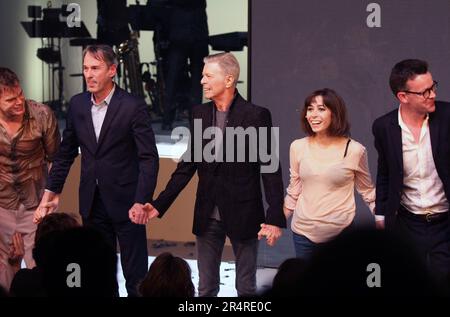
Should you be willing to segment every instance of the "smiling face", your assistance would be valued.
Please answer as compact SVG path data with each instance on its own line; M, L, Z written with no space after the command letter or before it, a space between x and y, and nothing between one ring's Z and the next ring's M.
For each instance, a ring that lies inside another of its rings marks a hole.
M19 118L24 115L25 111L25 99L22 88L19 85L11 87L2 87L0 98L0 114L2 118L7 120Z
M306 118L310 126L312 131L316 134L326 134L329 127L330 127L332 118L332 114L330 110L324 103L322 96L318 95L312 100L311 104L307 107L306 112Z
M101 96L105 95L112 89L113 85L112 79L116 74L116 65L112 64L107 66L106 61L95 58L92 54L88 52L84 57L83 66L83 72L86 82L88 90L96 96Z
M217 99L224 95L226 90L232 86L234 81L233 76L225 74L224 70L220 67L218 63L214 62L205 63L202 74L201 84L203 88L204 97L208 99L213 100Z

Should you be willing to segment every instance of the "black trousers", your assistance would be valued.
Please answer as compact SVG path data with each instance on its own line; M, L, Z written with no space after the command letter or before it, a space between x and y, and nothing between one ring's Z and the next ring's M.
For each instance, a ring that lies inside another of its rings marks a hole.
M435 219L428 219L413 214L401 206L396 219L394 230L404 238L413 248L429 269L431 275L440 286L448 291L450 279L450 225L448 217L448 212Z
M117 250L117 239L119 243L121 263L126 283L126 287L129 297L134 297L138 296L137 288L139 284L144 278L148 269L148 259L146 230L144 225L138 225L133 223L129 220L121 222L116 222L111 219L106 209L101 196L97 188L91 212L88 218L83 219L83 224L94 228L102 233L108 243L112 246L115 251ZM118 286L117 288L117 296L118 294Z

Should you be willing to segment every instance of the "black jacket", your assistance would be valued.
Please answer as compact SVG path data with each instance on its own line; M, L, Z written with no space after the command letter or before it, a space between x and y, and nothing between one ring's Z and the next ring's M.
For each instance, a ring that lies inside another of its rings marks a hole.
M81 172L79 192L79 205L80 213L85 219L89 214L97 185L108 213L114 221L129 221L128 211L135 202L142 203L151 202L157 179L159 160L149 112L144 100L133 96L116 86L103 123L98 142L97 143L91 113L91 93L87 92L76 95L71 99L66 121L66 128L63 133L63 139L58 153L53 163L47 182L47 189L60 194L73 161L78 154L78 148L81 148Z
M398 108L375 120L372 129L373 134L375 138L375 146L378 152L378 162L376 192L376 209L375 214L385 216L385 220L386 228L392 228L398 210L403 189L403 161L401 131L398 120ZM436 111L429 114L429 126L433 158L439 177L442 181L447 199L450 201L450 177L449 173L450 163L450 103L436 101Z
M281 172L278 157L273 157L277 161L274 171L267 173L261 173L261 168L264 164L258 154L258 160L252 159L252 151L257 151L258 143L263 153L271 153L265 149L270 147L270 143L262 142L258 136L258 142L245 142L244 148L235 146L234 153L228 155L234 157L233 162L207 162L203 156L196 163L192 149L199 148L203 151L211 139L197 140L191 137L187 151L178 165L165 189L154 202L154 206L160 213L160 217L164 214L195 173L197 171L199 180L197 190L194 214L193 231L194 235L202 235L215 205L218 206L221 219L224 223L228 237L235 239L244 239L255 238L262 222L286 228L286 221L282 210L284 191ZM237 94L230 108L227 121L227 127L241 127L245 130L250 127L272 127L271 114L267 109L249 103ZM202 135L205 129L212 126L215 109L215 105L211 102L194 107L192 113L193 119L202 124L202 131L196 133ZM269 206L265 215L262 198L261 177L264 186L265 196ZM240 155L245 152L245 160L238 162L237 147ZM193 120L191 126L191 136L195 135ZM227 133L224 138L224 144L226 144L225 138L230 137ZM224 157L227 157L225 145Z

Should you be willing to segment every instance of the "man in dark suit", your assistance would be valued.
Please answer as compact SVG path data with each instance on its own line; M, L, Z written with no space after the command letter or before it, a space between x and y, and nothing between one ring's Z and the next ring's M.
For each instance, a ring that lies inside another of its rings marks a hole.
M269 245L273 245L281 235L281 228L287 225L282 209L284 192L280 165L270 138L272 125L270 112L265 108L254 105L243 99L236 90L236 85L239 75L239 65L232 53L222 53L206 57L201 82L205 97L213 101L193 107L193 119L191 123L189 147L173 174L165 189L147 210L161 217L167 210L192 177L197 171L199 179L194 214L193 232L197 238L199 281L198 296L215 296L219 293L220 277L219 272L222 253L226 236L230 238L236 260L236 286L239 297L256 294L256 270L258 239L265 236ZM265 196L269 206L265 216L264 212L261 187L261 176L264 186ZM209 133L215 136L213 141L206 138ZM263 157L262 153L268 153L270 158ZM238 143L243 136L245 143ZM269 136L264 138L264 131Z
M450 264L450 225L449 218L450 178L449 172L450 164L450 149L449 145L450 127L450 103L435 101L437 84L434 80L425 61L412 59L399 62L392 69L390 80L391 89L400 103L399 108L377 119L373 125L373 133L375 137L375 146L378 152L378 168L376 192L376 210L377 226L383 228L385 223L387 229L391 229L398 233L414 246L421 258L428 266L432 274L442 281L449 274Z
M79 195L79 206L84 225L92 226L101 231L112 247L116 250L116 238L118 238L121 252L121 260L129 297L137 295L136 285L145 277L148 266L147 244L145 226L138 224L150 215L143 210L143 204L151 201L156 183L159 163L155 140L147 107L144 101L131 95L114 84L113 79L116 74L117 60L114 51L107 45L88 46L83 53L83 70L89 92L78 94L71 99L61 146L53 165L47 183L46 191L35 214L36 223L46 214L55 210L68 173L80 146L81 152L81 171Z

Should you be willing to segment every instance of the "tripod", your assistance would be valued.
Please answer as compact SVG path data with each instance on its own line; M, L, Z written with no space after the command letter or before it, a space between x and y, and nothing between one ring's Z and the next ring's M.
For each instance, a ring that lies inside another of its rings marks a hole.
M37 50L37 57L42 61L43 69L45 62L48 66L48 100L43 102L50 106L54 110L56 117L61 117L64 111L63 106L63 75L64 67L62 66L61 53L61 39L57 37L57 45L54 44L54 38L50 38L48 43L44 45L44 39L41 39L42 47ZM42 100L45 100L45 89L43 84L42 96ZM56 84L58 94L56 100L55 98ZM44 70L42 75L44 79ZM54 75L56 71L58 75Z

